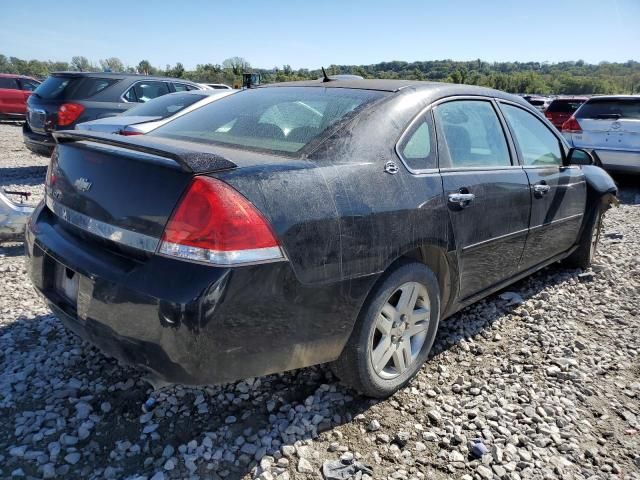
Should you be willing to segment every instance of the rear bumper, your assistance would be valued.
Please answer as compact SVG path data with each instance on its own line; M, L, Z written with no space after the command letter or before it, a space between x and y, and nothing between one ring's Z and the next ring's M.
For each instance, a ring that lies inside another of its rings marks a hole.
M55 146L55 141L51 135L44 135L33 132L26 122L23 126L23 140L27 148L34 153L45 156L50 156L52 153Z
M106 353L124 362L147 370L152 378L168 383L201 384L219 383L293 369L330 361L338 357L352 330L358 311L375 277L321 286L304 286L298 282L288 262L284 262L230 269L212 267L151 255L146 258L130 259L111 252L109 246L71 231L41 204L35 211L26 233L27 268L33 284L68 328ZM54 283L54 271L61 264L79 275L77 303L73 304L57 293Z
M635 173L640 174L640 151L624 151L616 150L594 149L601 161L605 170L620 173Z

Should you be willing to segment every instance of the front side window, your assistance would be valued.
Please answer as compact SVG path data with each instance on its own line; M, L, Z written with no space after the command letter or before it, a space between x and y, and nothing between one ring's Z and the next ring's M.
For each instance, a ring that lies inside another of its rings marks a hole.
M293 153L297 152L339 122L354 115L367 105L387 94L385 92L340 88L294 87L272 87L266 88L249 89L217 100L154 130L148 135L206 143L213 143L262 150Z
M532 114L518 107L507 104L501 104L501 108L512 132L521 154L524 165L534 166L547 165L561 165L562 161L562 151L559 140L541 121Z
M168 85L164 82L152 81L146 82L138 82L125 93L124 99L129 102L139 102L143 103L169 93Z
M414 171L433 168L437 168L436 159L435 138L431 115L431 111L424 115L415 123L411 127L403 137L398 147L398 151L408 168Z
M466 167L494 167L511 166L511 161L507 144L502 127L494 109L490 102L477 100L457 100L438 105L434 112L439 131L442 135L443 150L448 154L449 166L453 168ZM447 166L441 155L441 166Z

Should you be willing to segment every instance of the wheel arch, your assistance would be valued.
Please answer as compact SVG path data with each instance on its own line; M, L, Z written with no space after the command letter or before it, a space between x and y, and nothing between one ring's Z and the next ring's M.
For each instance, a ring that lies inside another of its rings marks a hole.
M386 272L400 261L405 261L409 260L421 262L430 269L437 278L440 292L440 303L441 317L446 312L450 310L450 307L458 292L458 275L457 262L454 256L447 253L446 249L440 246L426 244L406 251L390 264Z

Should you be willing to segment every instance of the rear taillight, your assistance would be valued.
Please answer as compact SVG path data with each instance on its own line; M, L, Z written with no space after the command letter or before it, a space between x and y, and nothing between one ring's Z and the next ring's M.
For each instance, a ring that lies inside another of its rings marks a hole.
M230 186L219 180L199 176L194 179L183 196L165 228L159 252L164 255L217 265L234 265L282 260L286 258L267 221L251 202Z
M571 133L582 133L582 130L580 125L574 116L571 116L569 119L562 124L561 129L562 132Z
M84 110L84 106L74 103L64 103L59 107L58 114L57 124L60 126L67 126L71 124L77 120Z

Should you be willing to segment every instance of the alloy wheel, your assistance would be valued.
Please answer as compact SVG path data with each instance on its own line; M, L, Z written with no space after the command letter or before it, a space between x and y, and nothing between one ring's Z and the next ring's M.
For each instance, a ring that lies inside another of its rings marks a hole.
M370 359L373 369L378 376L386 380L390 380L399 376L412 366L421 351L427 336L430 320L430 302L426 287L418 282L407 282L396 289L387 300L378 314L370 340Z

